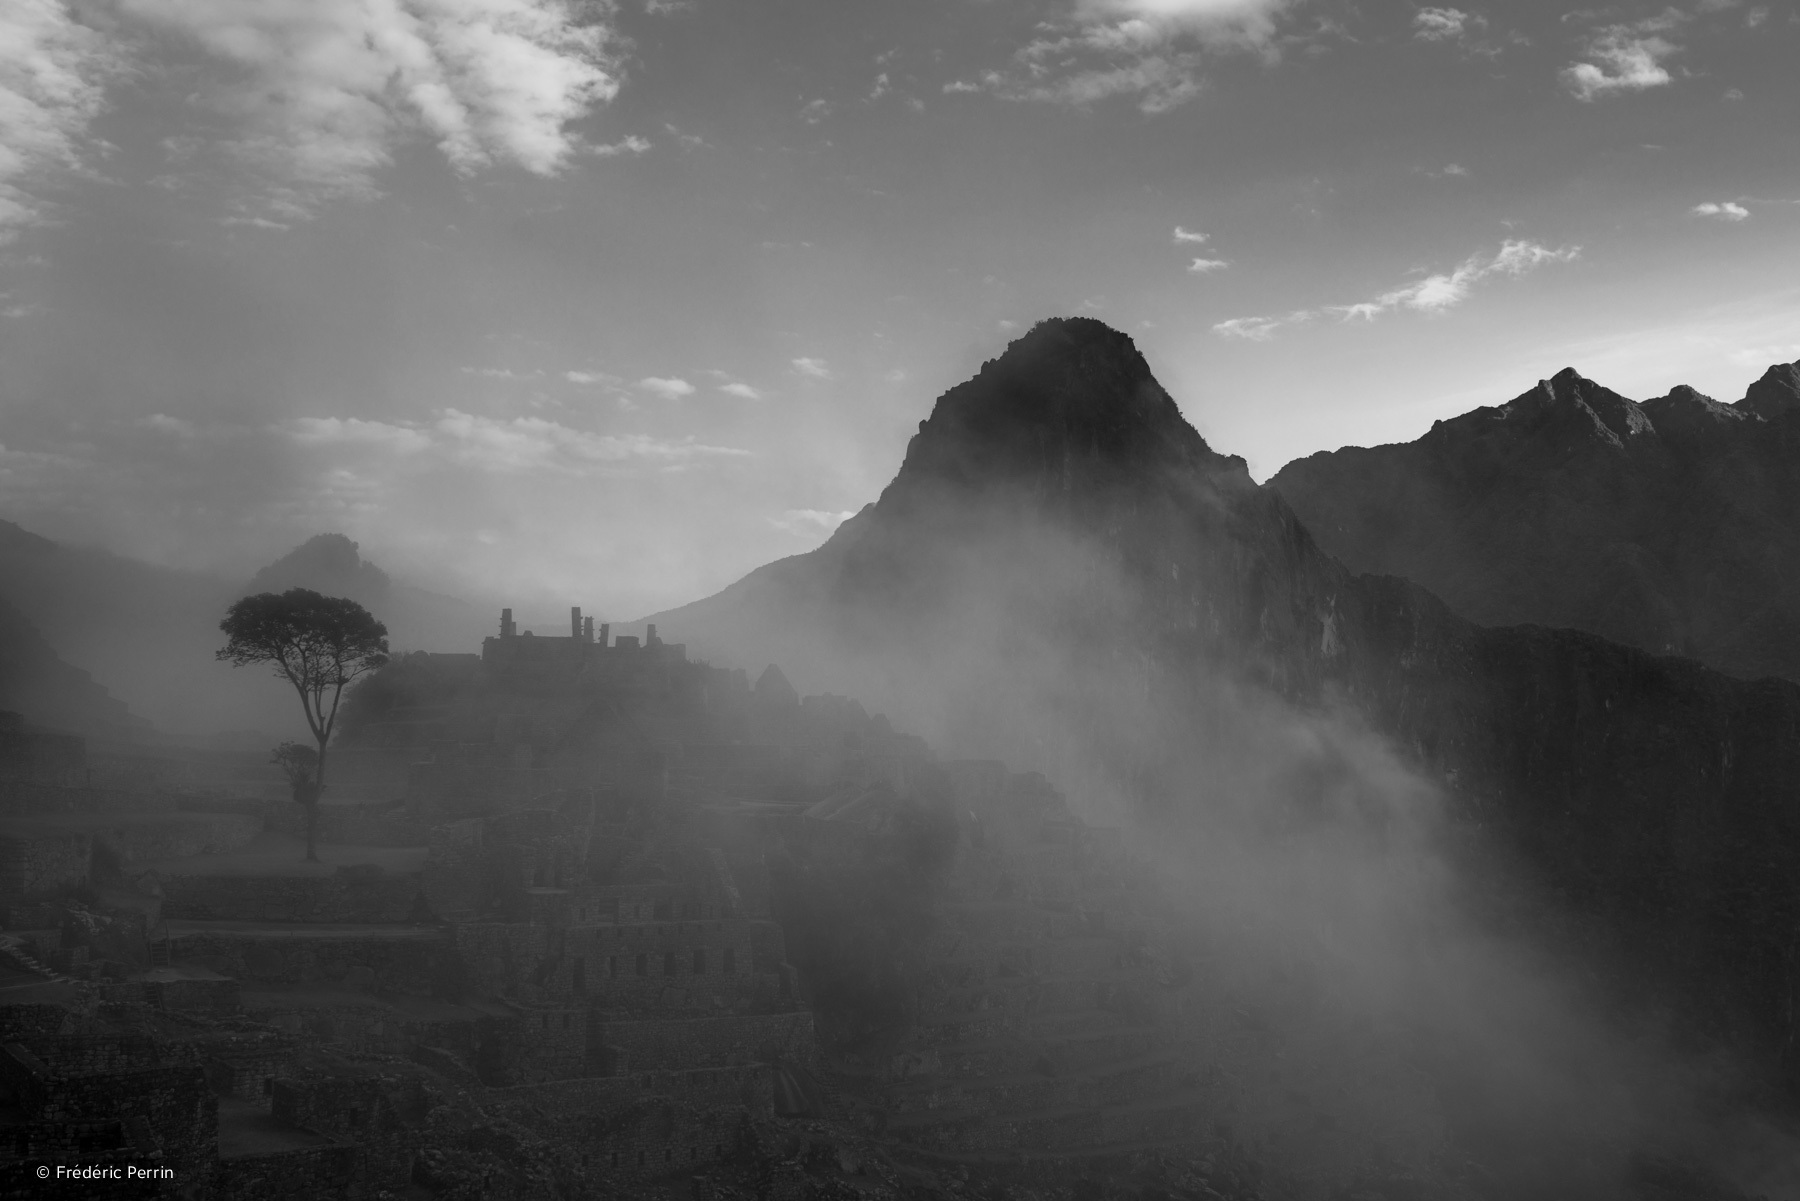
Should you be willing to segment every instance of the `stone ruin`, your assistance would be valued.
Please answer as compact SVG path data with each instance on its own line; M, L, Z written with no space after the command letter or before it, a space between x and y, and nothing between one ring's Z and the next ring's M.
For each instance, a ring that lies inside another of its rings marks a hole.
M1247 1195L1214 1131L1219 1099L1181 1025L1185 979L1157 947L1161 903L1115 831L1084 824L1045 779L991 762L945 762L848 698L799 695L775 666L757 678L688 661L682 646L619 637L573 610L569 637L518 634L509 612L480 655L404 655L362 687L348 713L320 826L322 864L300 862L296 808L257 762L194 762L156 786L104 787L60 762L55 780L6 778L0 845L5 931L0 941L0 1154L12 1179L37 1162L167 1165L175 1179L115 1186L148 1194L333 1196L939 1196L985 1171L1051 1189L1070 1172L1205 1151L1212 1196Z

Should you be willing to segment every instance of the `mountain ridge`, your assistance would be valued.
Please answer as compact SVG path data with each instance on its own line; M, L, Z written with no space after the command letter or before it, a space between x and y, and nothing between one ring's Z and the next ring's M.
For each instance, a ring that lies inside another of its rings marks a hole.
M1800 536L1786 516L1800 511L1800 365L1776 365L1733 404L1723 404L1686 385L1637 403L1567 370L1508 402L1440 421L1414 442L1322 452L1289 463L1268 482L1286 498L1328 551L1355 570L1400 575L1420 582L1470 619L1492 626L1528 622L1584 630L1653 652L1693 657L1743 679L1772 674L1800 680Z

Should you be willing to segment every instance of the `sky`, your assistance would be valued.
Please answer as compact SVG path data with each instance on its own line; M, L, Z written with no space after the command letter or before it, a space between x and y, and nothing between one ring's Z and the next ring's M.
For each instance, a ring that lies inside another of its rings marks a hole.
M315 532L344 531L392 573L449 592L628 618L710 594L761 563L813 548L890 479L932 402L1042 317L1089 314L1131 334L1186 415L1217 450L1246 456L1257 479L1312 451L1413 439L1440 418L1511 398L1567 365L1640 400L1684 382L1731 401L1772 362L1800 359L1800 6L1727 0L1568 9L1533 3L1458 7L1338 0L12 0L0 7L0 519L156 562L243 577Z

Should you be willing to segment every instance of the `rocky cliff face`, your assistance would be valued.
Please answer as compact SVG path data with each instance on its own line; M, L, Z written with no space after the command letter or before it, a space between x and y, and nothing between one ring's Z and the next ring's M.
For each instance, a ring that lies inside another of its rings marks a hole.
M1374 728L1411 766L1444 783L1471 854L1535 884L1564 946L1615 967L1628 992L1673 1012L1685 1033L1718 1039L1799 1079L1800 899L1800 686L1775 680L1752 683L1564 629L1479 627L1404 579L1355 575L1318 546L1277 489L1256 487L1239 459L1216 453L1182 418L1127 337L1090 320L1046 321L938 402L883 496L817 552L768 566L718 596L655 618L698 651L727 659L744 645L795 666L809 689L824 683L866 697L953 754L996 754L1046 771L1080 795L1174 818L1199 807L1235 811L1236 829L1306 830L1328 813L1368 808L1372 786L1353 749L1316 750L1315 726L1284 726L1292 713L1338 713ZM1594 512L1616 506L1637 462L1698 462L1697 443L1756 421L1760 437L1795 437L1763 416L1679 395L1642 407L1567 373L1481 422L1505 428L1493 437L1439 429L1433 445L1474 442L1488 480L1508 479L1513 456L1575 444L1558 469ZM1748 463L1764 463L1761 445L1731 441Z
M1424 585L1470 619L1493 626L1526 622L1585 630L1641 649L1693 658L1744 679L1772 675L1800 678L1800 476L1800 363L1772 367L1737 404L1722 404L1685 386L1638 404L1568 370L1504 405L1438 423L1415 443L1321 453L1288 465L1270 481L1330 553L1355 570L1400 575Z

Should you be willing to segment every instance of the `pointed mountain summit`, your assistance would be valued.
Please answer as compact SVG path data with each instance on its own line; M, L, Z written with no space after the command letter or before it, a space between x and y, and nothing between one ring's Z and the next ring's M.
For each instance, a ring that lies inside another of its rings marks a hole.
M971 486L1033 479L1054 483L1061 492L1118 482L1123 475L1152 470L1237 473L1249 484L1243 460L1214 454L1158 383L1130 338L1095 319L1071 318L1044 321L1010 345L1000 358L986 363L975 377L944 394L913 440L892 489L904 491L919 477Z
M1331 553L1355 570L1396 574L1423 584L1464 615L1483 624L1534 623L1585 630L1654 652L1689 656L1744 678L1775 674L1800 681L1800 476L1800 366L1777 365L1736 405L1723 404L1685 385L1640 405L1566 370L1507 404L1441 421L1414 443L1323 452L1289 464L1270 481Z

